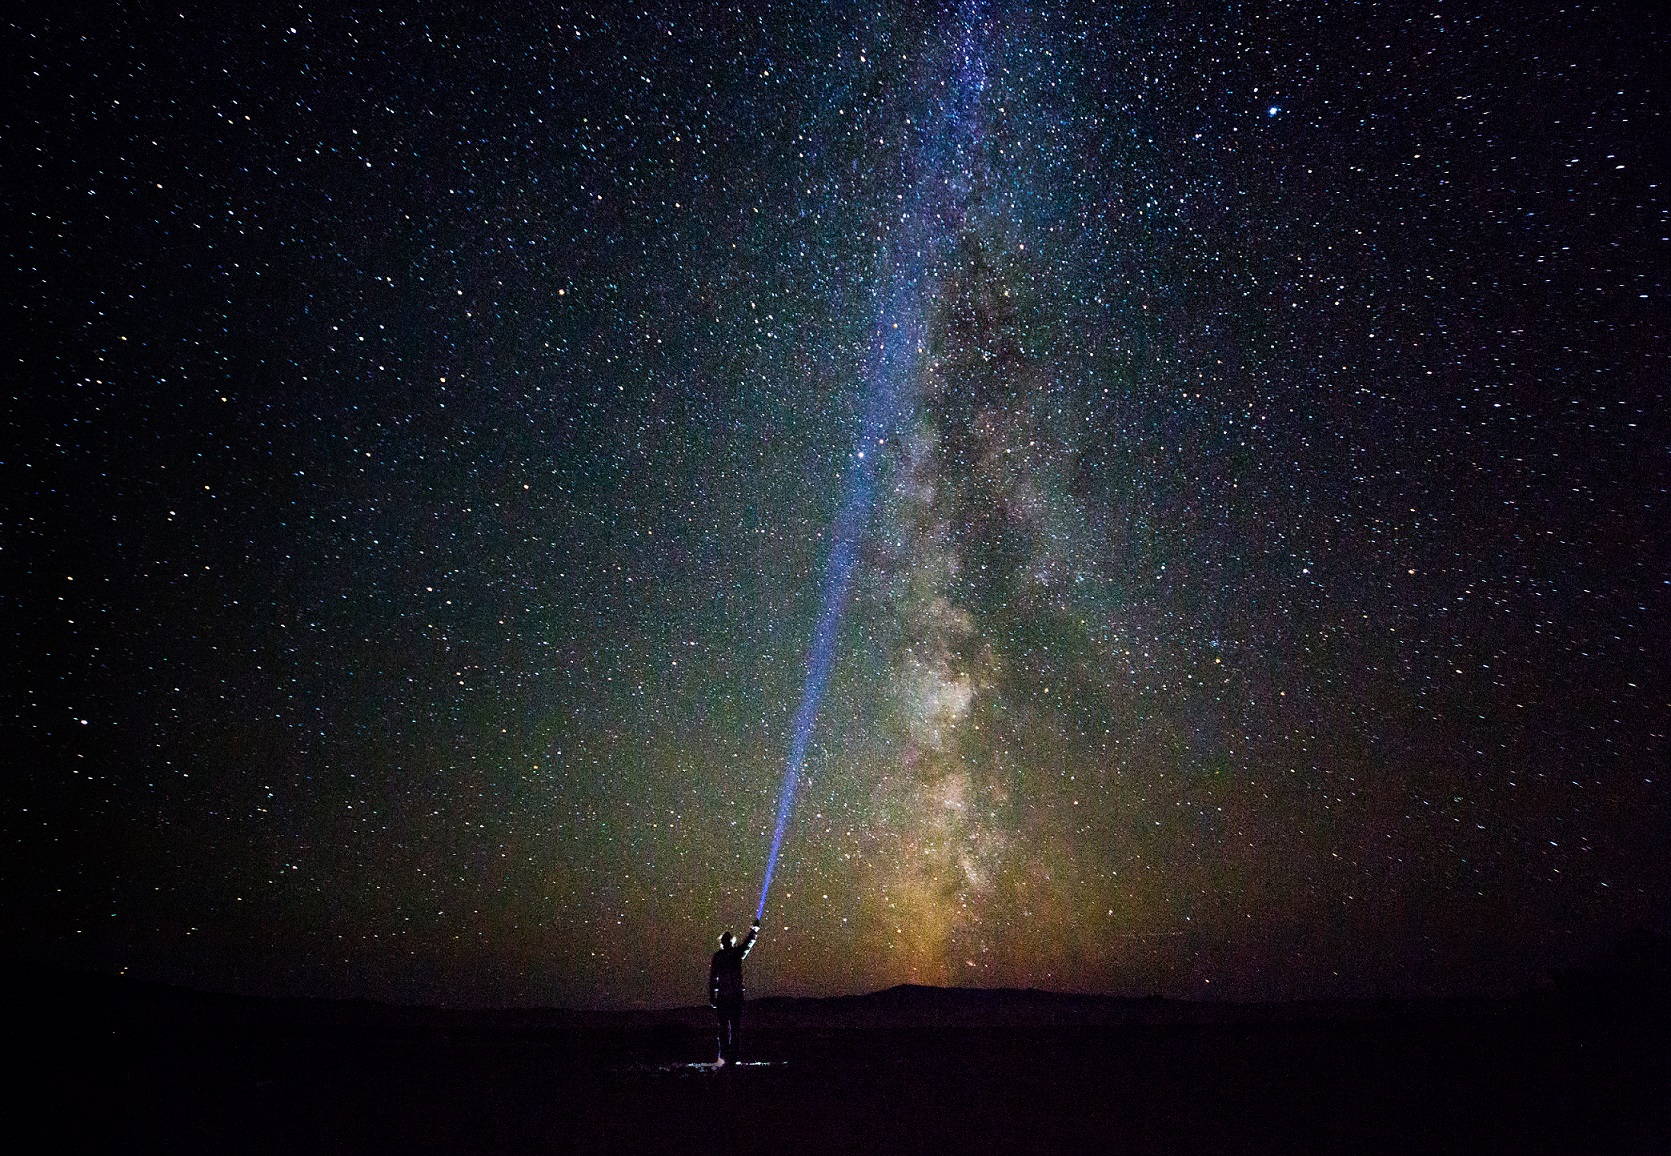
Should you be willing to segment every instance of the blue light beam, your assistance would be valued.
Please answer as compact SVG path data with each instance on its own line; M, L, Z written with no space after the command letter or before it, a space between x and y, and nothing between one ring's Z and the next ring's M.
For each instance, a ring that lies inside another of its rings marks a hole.
M873 500L877 465L887 432L893 428L900 401L924 347L924 285L941 266L973 193L973 174L980 169L981 119L978 106L986 84L985 62L977 41L982 18L979 0L964 0L961 33L951 59L952 73L951 97L931 96L942 131L922 134L915 142L918 178L890 250L895 275L880 314L868 377L868 400L860 440L850 462L834 524L820 611L809 654L802 698L794 718L788 759L778 802L775 827L755 917L762 919L798 788L803 777L808 746L821 700L835 664L837 637L854 576L860 543Z
M878 354L871 377L870 398L857 451L853 453L833 529L831 550L826 568L822 605L810 649L802 699L795 715L788 759L778 804L775 828L755 917L762 918L797 790L804 771L807 749L821 699L835 664L837 637L857 564L859 544L873 500L877 464L887 431L892 426L902 385L908 379L921 346L921 327L914 301L917 283L914 279L903 286L898 309L887 310L878 331ZM890 313L903 319L897 322L885 320Z

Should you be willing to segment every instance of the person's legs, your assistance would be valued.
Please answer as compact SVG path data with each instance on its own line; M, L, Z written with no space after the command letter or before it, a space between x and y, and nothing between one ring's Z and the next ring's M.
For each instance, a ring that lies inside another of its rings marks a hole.
M720 1058L726 1062L731 1063L737 1061L740 1030L741 1001L722 1001L718 1011L720 1021L719 1044Z

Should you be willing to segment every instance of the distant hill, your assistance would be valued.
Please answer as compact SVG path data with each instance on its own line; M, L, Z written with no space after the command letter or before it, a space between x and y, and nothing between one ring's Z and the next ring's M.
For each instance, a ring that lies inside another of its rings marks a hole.
M1608 1015L1632 1015L1644 1013L1663 1018L1671 1015L1671 936L1639 928L1623 938L1608 952L1586 965L1557 971L1554 976L1557 988L1568 1003L1587 1012Z
M480 1010L401 1005L363 999L273 998L203 991L132 977L59 969L26 962L0 960L0 1018L12 1021L83 1021L223 1025L348 1026L410 1028L575 1027L611 1014L551 1009Z
M769 997L752 1001L748 1015L755 1027L857 1028L1058 1027L1134 1024L1189 1024L1364 1020L1394 1017L1496 1014L1525 1010L1548 999L1537 994L1495 1000L1463 999L1412 1001L1389 999L1357 1000L1316 1000L1258 1003L1183 1000L1159 997L1122 997L1025 989L945 988L906 984L867 994L816 999Z
M13 961L0 961L0 1017L11 1022L185 1024L465 1031L628 1031L709 1028L711 1014L705 1006L651 1010L587 1011L551 1008L457 1009L392 1004L360 999L267 998L200 991L125 976L69 971ZM1506 1014L1551 1007L1552 992L1502 999L1296 1001L1280 1003L1243 1003L1119 997L1025 989L945 988L906 984L871 993L831 997L765 997L749 1001L750 1030L809 1030L961 1028L1051 1028L1129 1024L1265 1023Z

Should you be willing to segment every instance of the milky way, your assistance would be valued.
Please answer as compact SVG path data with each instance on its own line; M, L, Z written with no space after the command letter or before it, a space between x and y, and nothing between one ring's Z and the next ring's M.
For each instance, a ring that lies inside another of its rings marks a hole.
M288 8L263 17L33 15L9 31L17 62L0 145L16 348L0 460L8 775L0 947L14 955L224 988L459 1002L694 1004L713 935L753 911L838 542L851 527L852 570L750 990L818 994L916 981L1237 998L1508 989L1533 984L1667 911L1667 474L1664 28L1626 5L1503 18L1487 6L1288 4L1255 11L1041 3L865 11L807 3L724 13L561 7L434 18Z

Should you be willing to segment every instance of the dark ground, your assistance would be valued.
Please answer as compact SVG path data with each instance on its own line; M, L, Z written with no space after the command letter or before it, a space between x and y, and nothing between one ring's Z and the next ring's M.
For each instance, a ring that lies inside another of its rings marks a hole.
M59 973L13 983L9 1035L26 1071L10 1120L56 1137L50 1149L188 1152L600 1152L821 1151L1233 1153L1254 1152L1671 1153L1665 1019L1616 1003L1578 1003L1551 993L1511 1001L1238 1007L907 988L841 1001L760 1001L744 1041L749 1057L770 1065L720 1073L678 1066L712 1057L701 1009L660 1013L454 1012L345 1003L243 1000Z

